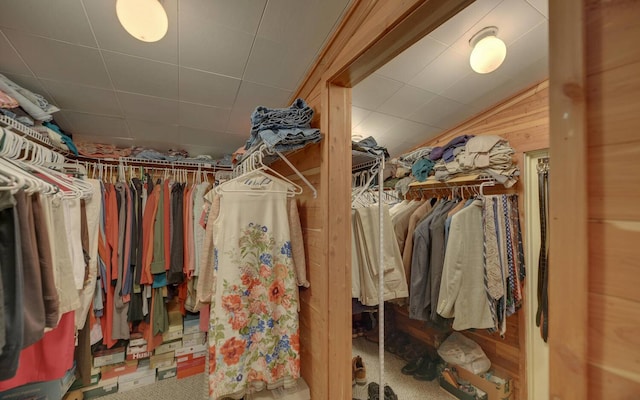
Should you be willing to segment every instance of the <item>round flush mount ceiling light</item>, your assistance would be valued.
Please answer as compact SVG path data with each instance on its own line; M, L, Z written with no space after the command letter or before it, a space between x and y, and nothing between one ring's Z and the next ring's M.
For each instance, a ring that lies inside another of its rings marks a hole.
M498 68L503 62L506 56L506 46L504 42L497 37L498 28L493 26L484 28L474 35L469 42L473 49L470 56L470 64L472 69L476 72L482 74L490 73Z
M120 23L128 33L137 39L146 42L155 42L161 40L165 35L168 29L168 18L165 10L158 0L116 0L116 13Z

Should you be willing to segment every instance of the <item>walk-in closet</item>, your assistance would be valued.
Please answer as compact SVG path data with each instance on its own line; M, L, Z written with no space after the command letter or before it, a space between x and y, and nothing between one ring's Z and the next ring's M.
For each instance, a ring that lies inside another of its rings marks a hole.
M636 331L640 323L637 301L638 234L637 193L640 54L632 39L639 36L640 3L627 1L467 0L60 0L2 0L0 12L0 399L177 399L402 400L425 399L636 399L640 391Z

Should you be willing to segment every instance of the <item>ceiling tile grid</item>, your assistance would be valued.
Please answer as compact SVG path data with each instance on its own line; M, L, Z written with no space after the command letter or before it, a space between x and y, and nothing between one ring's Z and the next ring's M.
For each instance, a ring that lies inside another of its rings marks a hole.
M348 7L350 0L233 0L163 0L169 22L169 30L163 39L155 43L143 43L129 36L118 22L113 1L95 0L59 0L54 3L37 0L3 0L0 4L0 72L31 90L41 93L62 109L55 120L79 138L124 143L135 142L173 147L186 146L199 151L232 152L247 139L250 128L250 114L256 106L284 107ZM352 132L374 136L382 144L393 144L393 151L403 151L454 125L531 84L546 78L548 58L548 0L478 0L353 88ZM498 70L485 76L472 73L468 61L470 51L469 38L485 25L496 25L508 47L507 58Z
M406 50L355 87L353 91L353 114L357 120L352 123L352 133L364 136L373 135L380 144L389 147L392 155L397 155L460 123L516 93L548 77L548 11L547 0L477 0L454 17ZM469 39L484 26L498 26L498 37L504 40L507 47L507 55L503 64L495 71L488 74L476 74L469 65L470 46ZM393 120L393 130L387 129ZM423 91L424 97L420 96L418 90ZM425 126L424 132L420 130L420 125ZM402 121L412 121L412 126Z

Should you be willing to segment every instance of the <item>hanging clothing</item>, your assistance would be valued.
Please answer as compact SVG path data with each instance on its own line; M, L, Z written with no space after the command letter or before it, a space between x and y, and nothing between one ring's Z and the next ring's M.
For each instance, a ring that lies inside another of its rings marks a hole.
M4 315L1 326L0 341L3 345L0 355L0 380L8 379L15 376L18 366L19 357L23 342L23 293L22 257L20 237L20 230L15 199L8 191L1 191L0 196L0 271L2 282L3 301L2 310Z
M263 190L246 194L247 186L243 180L235 180L225 183L221 198L219 215L207 225L207 240L204 247L213 247L207 256L212 258L213 271L209 272L213 279L213 287L200 295L205 300L211 299L211 313L209 350L210 354L209 377L209 395L211 399L242 395L252 387L279 386L300 376L297 280L292 240L288 220L287 185L280 180L269 180L262 183ZM207 268L203 262L201 273Z
M409 294L400 251L397 243L387 205L382 205L384 234L382 243L384 256L383 261L379 263L380 236L379 221L379 206L375 204L368 207L357 208L355 214L355 223L354 221L357 254L359 255L360 275L360 300L364 305L373 306L379 303L378 295L379 279L379 267L380 263L384 272L384 301L407 297Z

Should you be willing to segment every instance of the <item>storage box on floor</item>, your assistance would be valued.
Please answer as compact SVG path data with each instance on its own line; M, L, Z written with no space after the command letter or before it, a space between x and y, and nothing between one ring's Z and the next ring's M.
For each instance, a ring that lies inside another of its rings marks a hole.
M75 379L75 366L67 372L63 378L51 381L31 383L14 388L0 393L0 400L18 400L27 399L50 400L58 400L62 398L73 383Z
M148 351L147 342L139 335L133 335L127 346L95 352L93 361L94 369L100 372L100 379L97 383L92 380L93 385L79 389L86 400L117 392L124 392L151 384L155 382L175 377L179 379L205 372L205 361L207 352L206 333L199 331L199 319L192 315L183 320L182 316L179 311L171 310L169 314L169 327L163 334L163 343L152 351Z
M512 383L510 379L501 377L490 371L482 375L476 375L466 369L459 367L448 367L441 375L439 379L441 387L459 399L464 400L507 400L512 398ZM475 393L470 392L466 389L469 385L475 387ZM446 372L451 370L452 374Z

